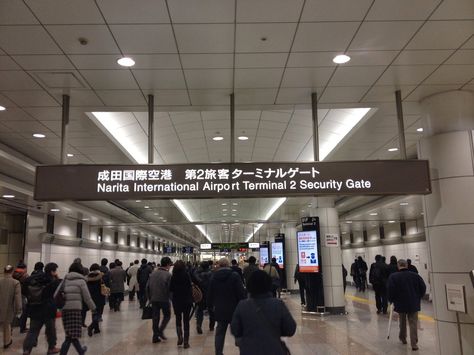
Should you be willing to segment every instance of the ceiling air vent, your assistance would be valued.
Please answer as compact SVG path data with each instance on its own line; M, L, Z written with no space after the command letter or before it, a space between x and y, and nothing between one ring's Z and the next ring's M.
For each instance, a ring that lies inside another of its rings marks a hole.
M35 72L34 74L43 84L49 88L54 89L62 89L66 88L73 89L77 89L86 88L83 82L79 79L75 73L71 72Z

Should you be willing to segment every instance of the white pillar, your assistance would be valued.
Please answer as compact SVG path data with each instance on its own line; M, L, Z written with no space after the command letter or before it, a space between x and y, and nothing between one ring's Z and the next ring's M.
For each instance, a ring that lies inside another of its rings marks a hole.
M424 216L430 264L430 278L436 323L437 338L439 351L441 355L456 354L474 354L474 291L468 273L474 266L473 256L474 250L474 146L473 139L474 119L474 93L466 91L453 91L430 96L421 102L424 125L424 137L418 144L420 158L429 160L432 189L432 194L424 196ZM459 323L455 312L447 310L445 287L446 283L463 284L466 288L468 314L459 314Z
M297 243L296 238L296 227L294 223L286 223L281 229L281 233L285 233L285 256L286 264L287 290L298 290L298 285L294 283L294 273L296 266L298 262Z

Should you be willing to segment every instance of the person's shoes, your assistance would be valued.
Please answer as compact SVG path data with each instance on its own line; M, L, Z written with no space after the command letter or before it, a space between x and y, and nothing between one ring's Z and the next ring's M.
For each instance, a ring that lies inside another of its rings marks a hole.
M403 344L407 344L407 343L406 339L399 338L399 339Z
M3 347L4 349L8 349L12 344L13 340L11 339L9 343L4 345Z
M383 313L385 315L389 314L388 313L387 310L384 310Z
M152 342L153 343L157 343L161 342L161 339L158 337L153 337Z
M27 333L29 329L27 328L23 328L25 329L20 329L20 334L22 334Z
M82 355L86 353L88 348L86 347L88 346L83 346L82 348L82 352L79 354Z
M197 333L199 334L203 334L202 327L198 326L197 329Z
M98 321L100 322L103 322L103 319L101 315Z
M90 338L91 337L93 336L93 331L92 326L90 326L87 328L87 332Z
M99 334L101 332L100 329L95 329L94 332L94 334Z
M162 330L159 334L159 337L164 341L168 340L167 339L167 338L164 334Z
M419 350L418 346L416 345L414 346L412 346L412 350L415 351Z
M376 313L379 314L382 312L379 310L377 310Z
M83 328L87 328L88 327L84 322L82 325Z
M47 355L56 354L60 352L60 349L56 347L48 349Z
M184 343L183 348L185 349L190 348L190 347L189 343Z

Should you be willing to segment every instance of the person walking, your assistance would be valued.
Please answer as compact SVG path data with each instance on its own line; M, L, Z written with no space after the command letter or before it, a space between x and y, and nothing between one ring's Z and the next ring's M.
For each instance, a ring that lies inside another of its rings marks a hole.
M354 284L357 290L358 290L360 286L359 285L358 269L357 266L357 259L354 259L354 261L351 265L350 270L350 276L352 276Z
M369 275L369 281L372 285L375 293L376 306L377 310L377 314L384 313L382 314L387 314L387 309L388 305L387 298L386 286L388 276L388 272L387 265L383 263L381 255L375 255L375 262L371 264Z
M119 312L121 303L124 299L124 293L125 291L124 284L126 280L126 274L122 267L114 263L110 263L110 269L109 273L110 281L110 295L109 297L111 309L115 312Z
M99 321L102 316L105 303L105 297L102 293L102 284L104 284L103 278L103 274L100 270L100 266L95 263L91 265L89 274L87 277L87 286L90 294L93 301L96 306L96 312L92 316L92 323L87 327L88 335L90 336L100 333Z
M183 345L184 348L189 348L190 319L190 315L193 303L192 286L190 276L187 271L186 265L183 260L179 260L174 263L174 265L170 282L170 291L172 295L172 302L176 320L176 328L178 339L177 346Z
M29 276L27 272L27 268L26 264L24 264L23 260L20 260L15 269L12 276L15 280L19 281L22 288L22 313L19 319L20 334L26 333L28 329L27 326L27 318L28 320L27 311L28 305L26 295L23 294L23 287L24 283Z
M294 283L298 282L299 289L301 302L301 305L304 306L306 305L305 294L305 276L299 270L299 264L297 264L295 268L294 277Z
M202 261L199 267L196 271L194 275L200 289L203 295L202 301L197 304L196 313L196 329L198 334L203 334L202 327L204 316L204 310L208 309L209 319L209 330L213 332L215 325L215 321L214 317L213 310L207 306L207 297L209 284L212 273L209 267L209 263L206 261Z
M138 293L138 297L140 304L140 308L143 308L145 306L147 299L147 294L146 289L150 274L152 273L153 269L148 263L147 259L142 259L141 261L141 265L137 271Z
M59 353L60 349L56 347L57 341L56 328L55 324L57 308L53 296L60 282L57 269L58 265L54 263L48 263L45 267L43 273L43 263L40 262L35 265L35 270L29 278L25 282L24 288L28 303L28 317L30 317L30 327L23 343L23 355L30 354L33 348L37 343L38 337L41 330L44 324L46 330L45 332L48 345L48 349L47 354L54 354Z
M392 274L398 272L397 258L395 256L391 256L390 258L390 262L388 266L388 277Z
M412 264L412 260L411 259L407 259L408 270L412 272L414 272L418 274L419 273L417 267Z
M84 302L93 314L95 313L96 307L92 299L87 286L85 276L83 275L84 269L80 263L74 263L69 267L69 272L65 277L62 283L58 286L58 290L56 292L63 290L65 297L65 304L62 310L62 316L63 324L66 336L65 340L61 346L60 355L64 355L68 353L71 343L77 351L80 355L86 354L87 346L82 346L79 340L82 335L82 315L81 313Z
M133 264L128 268L127 275L129 278L129 301L133 301L135 296L135 294L139 289L139 284L137 279L137 275L139 268L139 260L135 260Z
M359 291L364 292L365 292L367 284L367 274L368 268L367 263L363 260L362 256L358 256L357 261L357 269L358 273L357 274L359 287Z
M14 318L22 313L22 298L20 282L12 277L14 269L10 264L4 267L4 278L0 280L0 324L3 330L3 349L6 349L10 347L13 341L11 335L12 333L11 328L11 324Z
M215 338L215 355L222 355L227 328L232 320L233 313L239 301L246 297L245 290L240 278L230 267L229 261L225 258L221 258L218 262L218 268L213 274L210 280L207 298L207 306L214 311L215 319L217 323Z
M241 268L239 267L236 259L232 259L231 262L231 269L238 274L242 281L242 283L244 283L243 272Z
M234 312L231 324L231 332L235 336L241 355L285 355L288 353L281 342L281 336L293 336L296 331L297 324L283 301L282 300L271 297L272 285L272 281L270 276L266 272L258 270L253 273L249 279L247 289L250 295L248 299L241 301Z
M272 258L270 263L266 264L264 267L263 271L267 272L271 278L272 280L272 293L273 297L277 297L277 294L281 284L280 280L279 267L277 263L276 262L276 258Z
M154 270L149 277L146 287L147 296L151 303L153 316L152 320L153 324L153 333L152 342L155 343L168 340L164 334L164 331L171 317L170 304L170 287L171 275L169 270L172 265L172 260L168 257L163 257L161 260L161 266ZM160 312L163 312L163 319L160 325Z
M342 268L343 284L343 290L345 295L347 283L347 277L348 273L346 268L345 268L344 264L342 264Z
M248 281L248 280L250 276L254 271L259 270L258 264L257 266L256 263L256 259L254 256L250 256L248 260L248 266L245 267L243 271L243 275L245 283L246 285Z
M399 328L400 326L399 339L403 344L407 344L407 318L410 331L410 341L412 350L418 350L417 324L418 320L418 314L422 297L426 294L426 286L423 280L418 274L409 271L407 262L400 258L397 263L399 272L393 273L389 276L387 285L388 297L389 302L394 303L394 308L395 312L399 313Z

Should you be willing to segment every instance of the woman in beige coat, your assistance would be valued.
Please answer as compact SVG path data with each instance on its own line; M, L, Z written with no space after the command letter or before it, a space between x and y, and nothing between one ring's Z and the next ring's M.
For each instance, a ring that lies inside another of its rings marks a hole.
M11 324L15 316L19 316L21 314L22 310L21 287L19 281L12 278L13 268L11 265L7 265L4 269L4 278L0 280L0 324L3 329L3 348L6 349L12 344L11 331Z

